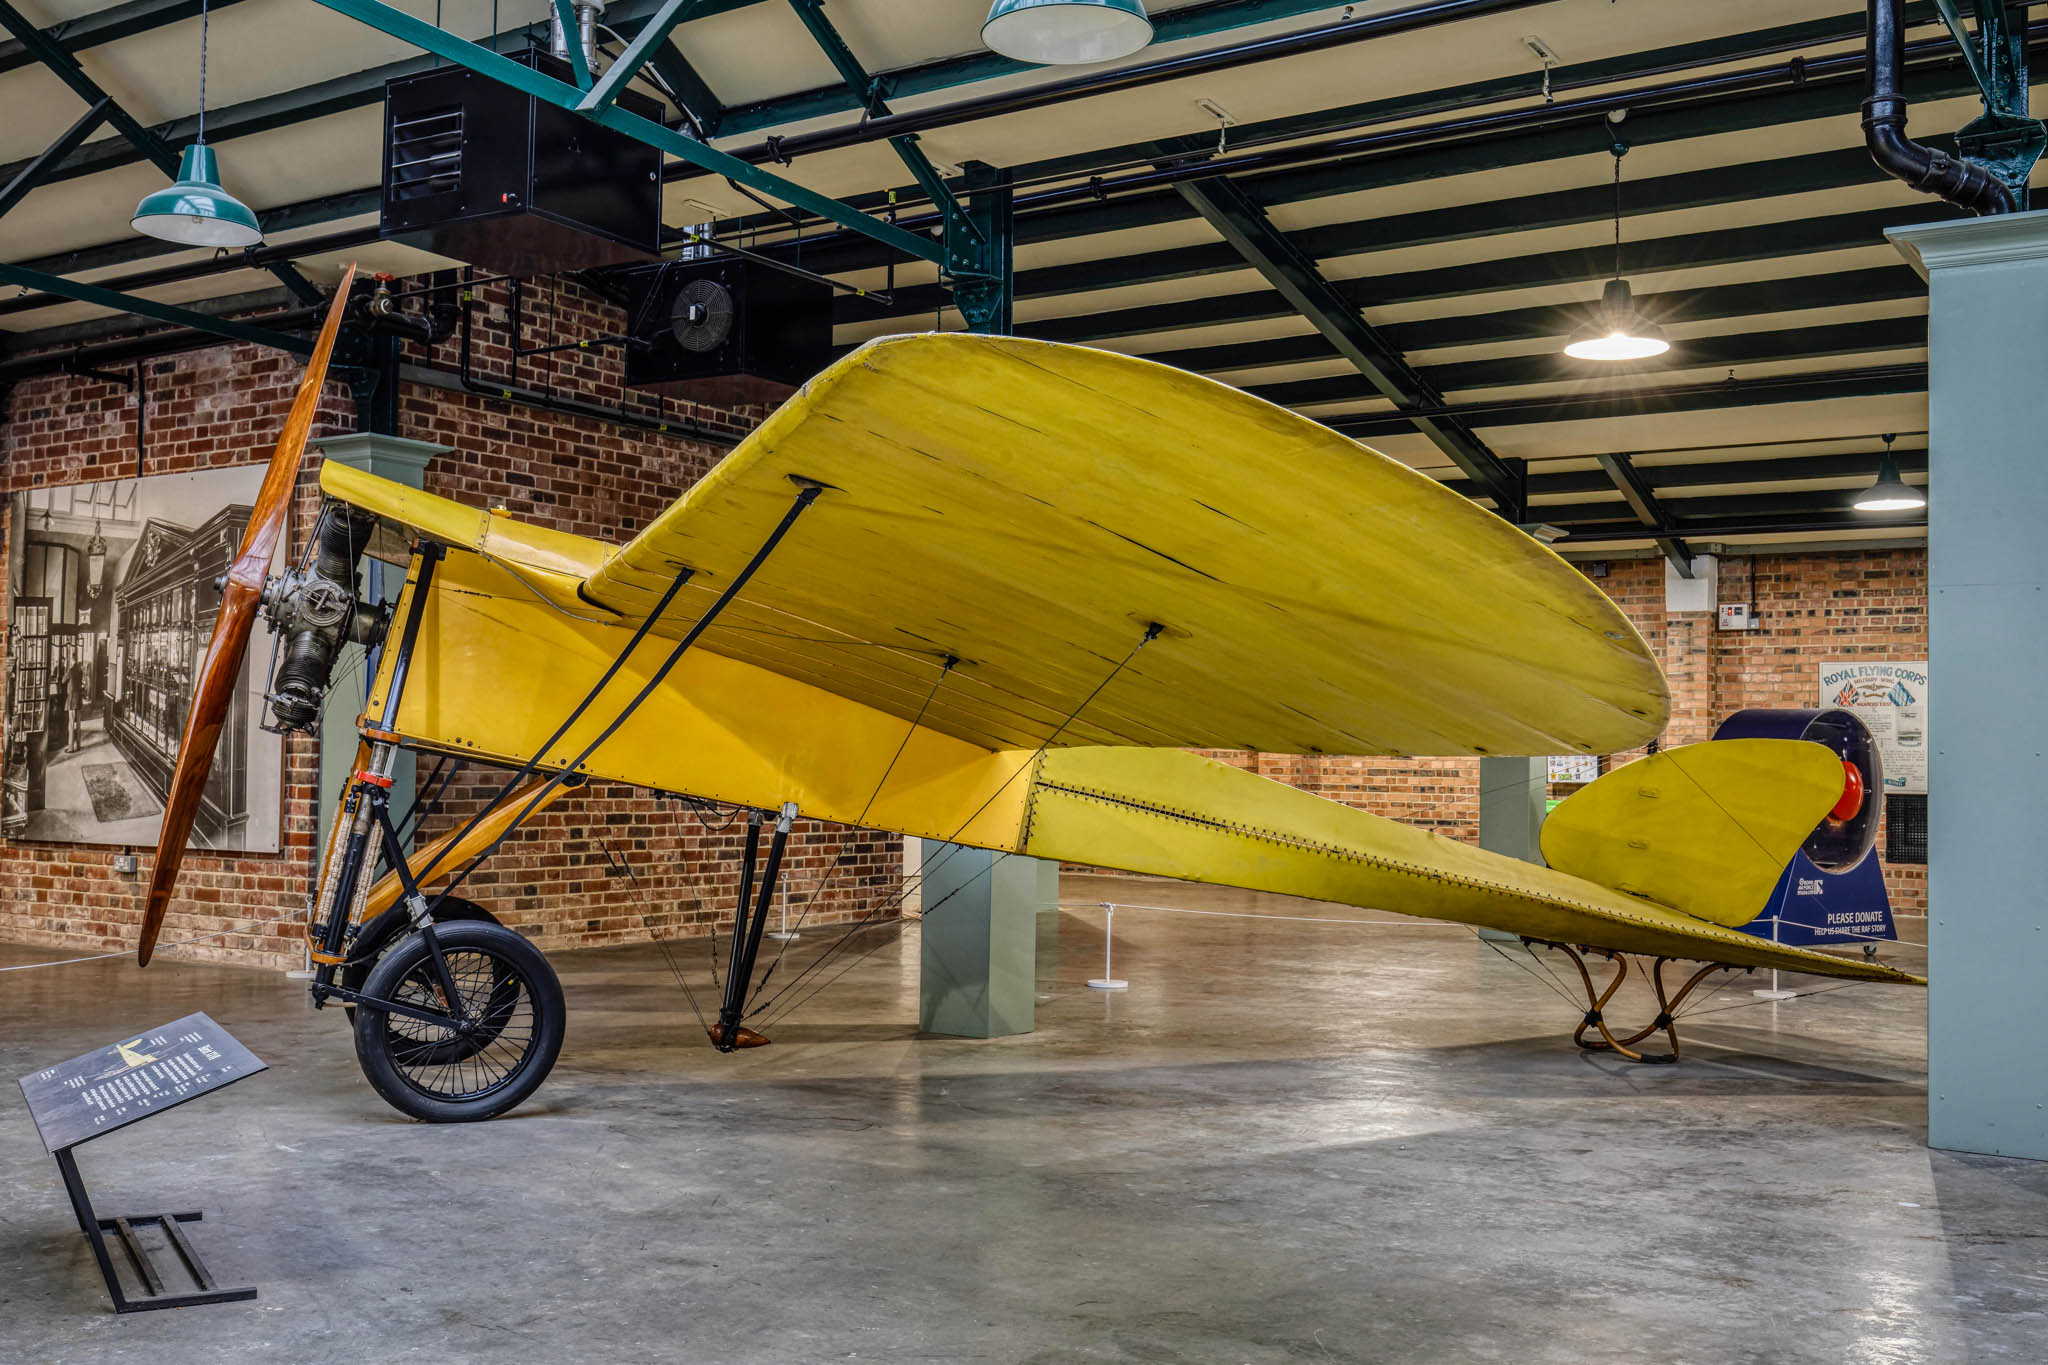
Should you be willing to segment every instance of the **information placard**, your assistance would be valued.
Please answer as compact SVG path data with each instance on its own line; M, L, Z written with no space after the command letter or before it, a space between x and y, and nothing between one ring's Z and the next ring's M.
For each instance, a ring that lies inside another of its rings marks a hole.
M1924 794L1927 790L1927 715L1928 665L1926 660L1901 662L1842 660L1820 664L1819 705L1852 710L1867 726L1878 744L1883 770L1885 791L1889 794Z
M265 1065L205 1013L197 1013L19 1078L18 1082L46 1149L53 1154L173 1107L266 1069Z

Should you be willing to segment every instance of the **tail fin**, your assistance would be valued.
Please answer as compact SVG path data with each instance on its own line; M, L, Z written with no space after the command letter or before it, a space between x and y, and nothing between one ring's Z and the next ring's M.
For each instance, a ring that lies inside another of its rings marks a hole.
M1842 760L1821 744L1792 740L1741 739L1705 742L1662 752L1610 772L1563 802L1544 822L1539 842L1550 867L1721 925L1737 927L1761 914L1783 869L1844 791Z

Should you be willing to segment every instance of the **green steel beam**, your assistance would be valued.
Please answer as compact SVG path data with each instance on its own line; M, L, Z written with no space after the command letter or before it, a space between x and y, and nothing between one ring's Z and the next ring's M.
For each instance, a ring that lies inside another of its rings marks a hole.
M591 89L593 80L587 55L582 48L579 24L570 0L552 0L555 19L563 34L562 46L566 54L577 89L587 92Z
M627 87L640 68L667 48L669 33L688 16L699 0L663 0L661 7L631 38L627 47L590 88L578 106L579 113L611 104Z
M1599 118L1581 122L1472 137L1461 141L1363 152L1320 163L1232 175L1249 197L1267 208L1367 190L1419 183L1448 176L1524 169L1536 163L1582 157L1608 145ZM1639 146L1677 142L1722 133L1838 118L1845 98L1853 105L1852 82L1839 76L1691 106L1634 111L1629 124L1632 143ZM1020 244L1186 221L1192 211L1170 185L1036 207L1029 192L1018 195L1018 231ZM1718 179L1716 202L1741 202L1763 197L1877 182L1883 179L1860 144L1829 152L1695 173L1694 184ZM1460 225L1445 240L1520 230L1526 224L1515 215L1528 201L1465 203L1447 214ZM1347 242L1369 246L1380 238L1383 221L1366 218L1298 233L1302 248L1318 259L1342 252ZM1914 98L1928 100L1970 93L1975 87L1958 61L1914 70ZM1605 184L1530 199L1550 210L1560 198L1572 202L1571 222L1600 221L1612 214L1612 187ZM812 243L806 249L807 264L830 258L829 270L872 268L883 263L876 254L857 245ZM1630 182L1628 202L1631 213L1648 212L1657 181ZM1799 173L1781 182L1772 177L1779 170Z
M1177 188L1218 233L1276 288L1360 374L1378 394L1405 407L1439 407L1444 402L1440 393L1409 366L1401 354L1344 299L1303 252L1231 180L1217 179L1182 183ZM1519 521L1523 499L1521 478L1463 423L1454 418L1418 418L1415 425L1491 496L1504 517Z
M823 0L788 0L793 10L840 76L848 92L860 100L864 116L882 116L891 112L876 80L866 71L825 13ZM914 180L943 216L946 232L955 256L966 254L982 237L938 171L918 146L915 134L890 138L889 144L912 175Z
M1164 44L1332 10L1327 0L1214 0L1154 16L1154 44ZM877 91L883 98L907 98L1023 74L1043 74L1044 68L983 51L877 74ZM862 109L866 101L841 83L736 106L729 112L726 132L736 135Z
M1627 455L1619 452L1600 452L1594 457L1631 510L1644 525L1653 532L1655 543L1682 578L1694 578L1693 554L1682 538L1673 533L1669 516L1658 500L1654 491L1637 471ZM1547 521L1563 514L1556 509L1547 506L1541 515Z
M85 72L75 57L57 41L45 34L5 0L0 0L0 27L6 28L31 56L45 66L89 106L105 104L105 119L144 157L154 163L164 173L175 178L179 167L178 153L154 131L140 124Z
M725 113L725 107L700 74L671 41L665 41L656 48L646 65L670 88L701 136L707 140L717 135Z
M895 227L830 198L719 151L680 132L612 105L581 112L590 120L692 164L817 215L898 252L944 264L947 253L942 245ZM583 91L376 0L316 0L320 5L560 108L576 113Z
M81 302L206 332L231 340L248 342L300 354L310 354L313 345L308 339L212 316L160 302L46 274L15 265L0 263L0 283L59 295Z
M152 161L164 174L175 178L179 169L179 154L154 130L142 126L88 75L71 52L37 28L6 0L0 0L0 27L5 27L22 45L91 108L99 110L104 121L114 127L138 155ZM271 266L271 273L303 300L316 301L321 295L289 262ZM77 153L77 147L41 173L41 182L56 178L59 167ZM16 172L9 179L10 188L23 172Z
M202 0L130 0L126 2L68 19L40 30L47 38L73 53L149 32L199 15ZM0 73L33 64L38 60L19 40L0 43ZM209 8L216 14L239 0L212 0Z
M40 154L14 174L0 190L0 217L5 215L48 176L51 170L73 151L106 120L112 103L111 98L103 97L92 105L71 127L61 134Z

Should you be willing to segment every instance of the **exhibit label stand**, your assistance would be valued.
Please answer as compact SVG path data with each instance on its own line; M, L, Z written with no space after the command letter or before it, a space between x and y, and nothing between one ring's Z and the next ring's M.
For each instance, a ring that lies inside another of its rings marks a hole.
M1128 989L1128 982L1114 976L1112 961L1113 931L1113 916L1115 907L1113 903L1101 903L1105 913L1105 968L1103 977L1086 982L1089 988L1101 991L1122 991Z
M255 1299L256 1287L219 1287L180 1225L202 1220L198 1211L100 1217L93 1208L76 1165L76 1147L266 1069L259 1060L204 1013L198 1013L20 1078L18 1082L46 1149L56 1161L79 1224L90 1245L116 1311L123 1313ZM194 1288L180 1293L167 1289L166 1267L155 1260L137 1234L138 1227L159 1226ZM107 1233L115 1234L143 1289L132 1296L125 1291L108 1245Z

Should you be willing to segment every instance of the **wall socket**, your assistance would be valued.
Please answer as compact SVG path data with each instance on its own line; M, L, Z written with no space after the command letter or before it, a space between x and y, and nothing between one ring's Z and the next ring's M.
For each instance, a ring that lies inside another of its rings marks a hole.
M139 861L138 856L130 852L125 852L114 856L112 863L113 870L117 875L126 876L135 876L139 870Z

